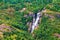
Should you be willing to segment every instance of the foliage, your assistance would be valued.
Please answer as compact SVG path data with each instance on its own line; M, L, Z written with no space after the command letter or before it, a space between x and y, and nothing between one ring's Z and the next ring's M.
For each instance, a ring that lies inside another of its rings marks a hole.
M34 40L32 36L31 37L31 33L30 35L27 31L27 33L24 31L20 32L13 30L15 31L9 32L4 32L4 40Z
M57 37L52 36L55 34L53 33L59 33L59 29L56 30L56 29L58 26L58 24L53 24L55 23L59 23L59 21L57 22L56 18L55 21L53 21L49 20L49 18L44 16L42 19L42 22L37 30L35 30L34 34L36 35L34 36L36 40L38 39L39 40L58 40ZM59 19L58 18L58 20L59 20Z
M12 27L14 29L10 32L3 32L3 36L5 36L1 39L8 40L58 40L58 38L52 35L55 33L59 33L60 35L60 18L56 17L55 14L55 12L53 16L55 17L55 19L51 19L54 21L51 21L51 20L49 16L44 16L43 14L42 18L41 25L40 23L38 29L34 30L34 33L32 34L28 32L29 25L27 25L28 22L32 22L32 18L33 20L32 16L28 16L31 14L29 14L30 12L37 13L40 9L40 11L44 8L51 10L51 11L60 12L60 2L59 4L60 1L58 0L0 0L0 24L6 24ZM23 8L26 8L24 11ZM28 15L25 17L23 16ZM23 10L22 12L20 11ZM19 31L18 32L18 30L19 30Z
M60 5L58 3L54 3L54 4L47 5L46 8L52 10L52 11L56 11L60 12Z

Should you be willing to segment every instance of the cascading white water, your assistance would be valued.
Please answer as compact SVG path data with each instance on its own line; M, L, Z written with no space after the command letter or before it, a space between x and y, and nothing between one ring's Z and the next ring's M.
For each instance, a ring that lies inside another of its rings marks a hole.
M31 32L32 34L35 28L36 27L37 27L39 21L41 16L41 12L38 12L37 15L37 17L35 21L33 17L33 21L34 21L32 25L32 27Z

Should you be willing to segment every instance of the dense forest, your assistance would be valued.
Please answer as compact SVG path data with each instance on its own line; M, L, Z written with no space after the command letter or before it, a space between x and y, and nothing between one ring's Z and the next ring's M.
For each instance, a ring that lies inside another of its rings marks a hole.
M60 40L60 0L0 0L0 40ZM39 13L38 12L43 10L44 9L44 11L42 13L41 20L40 18L39 22L37 26L39 26L33 30L33 33L31 33L29 28L30 28L31 25L29 24L32 24L33 18L33 14Z

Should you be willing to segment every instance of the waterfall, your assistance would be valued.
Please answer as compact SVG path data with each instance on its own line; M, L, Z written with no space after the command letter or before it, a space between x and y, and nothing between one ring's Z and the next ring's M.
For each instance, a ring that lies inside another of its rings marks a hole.
M33 23L31 27L31 33L33 33L33 32L35 28L35 26L36 28L41 17L41 12L38 12L37 15L36 20L33 15Z

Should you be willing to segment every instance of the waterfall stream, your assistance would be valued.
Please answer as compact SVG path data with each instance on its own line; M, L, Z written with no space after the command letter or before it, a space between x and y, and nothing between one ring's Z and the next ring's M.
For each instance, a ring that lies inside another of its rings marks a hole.
M41 14L43 13L39 12L38 12L36 16L36 17L35 19L33 15L33 22L31 28L31 33L33 33L33 32L35 28L35 26L36 28L41 17Z

